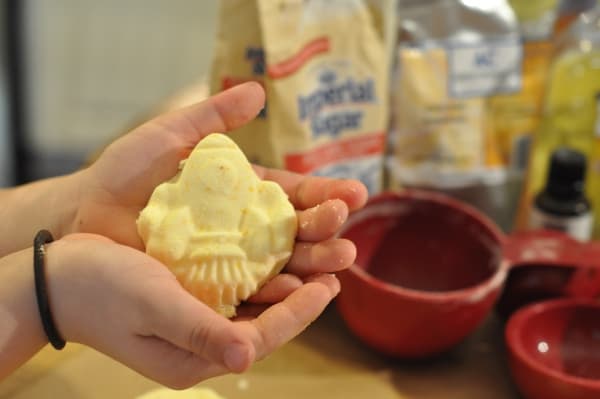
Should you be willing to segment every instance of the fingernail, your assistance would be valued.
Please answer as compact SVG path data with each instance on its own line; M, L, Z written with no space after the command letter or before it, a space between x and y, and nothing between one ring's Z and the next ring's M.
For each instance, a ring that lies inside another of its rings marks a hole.
M247 367L249 362L249 352L248 348L244 345L238 344L233 344L225 351L224 356L224 361L226 366L230 371L235 372L240 372L244 371Z

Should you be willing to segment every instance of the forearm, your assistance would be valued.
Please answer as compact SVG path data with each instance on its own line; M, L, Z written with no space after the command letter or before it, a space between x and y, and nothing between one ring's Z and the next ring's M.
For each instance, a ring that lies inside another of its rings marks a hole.
M9 374L25 362L44 346L47 341L45 337L38 313L35 292L32 261L33 257L31 247L0 259L0 380Z
M40 181L10 189L0 190L0 219L1 223L0 234L0 257L31 246L34 235L40 229L50 230L56 239L73 230L73 224L77 210L80 193L79 183L82 171L74 174Z

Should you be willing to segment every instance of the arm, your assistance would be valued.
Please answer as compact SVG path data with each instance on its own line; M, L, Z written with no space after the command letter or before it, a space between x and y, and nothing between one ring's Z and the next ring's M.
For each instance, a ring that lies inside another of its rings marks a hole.
M173 367L193 352L184 338L191 337L194 328L201 327L198 332L206 342L196 349L198 373L202 368L212 372L241 371L248 367L254 355L250 340L234 329L230 321L221 317L183 291L171 273L159 263L140 252L114 243L105 238L91 235L81 235L68 237L45 246L45 270L49 299L55 323L61 335L67 340L89 345L149 376L168 383L176 377L161 369L165 356L171 357ZM0 379L8 375L41 349L47 342L40 320L35 293L32 260L32 249L28 248L0 259ZM235 344L245 347L246 357L229 367L224 358L224 350ZM181 319L171 322L162 294L168 294L170 312L180 310ZM214 326L214 332L205 335L204 323ZM161 339L163 329L170 334L169 338ZM193 326L192 320L202 321L202 326Z
M229 372L242 372L255 360L263 358L297 335L319 315L339 290L339 283L332 273L349 267L355 259L355 248L350 241L333 238L350 211L361 207L366 201L366 188L358 182L304 176L261 168L256 169L260 177L280 183L297 210L300 227L294 252L286 268L250 300L250 306L240 310L241 320L226 320L184 290L167 268L142 252L143 246L136 230L135 221L155 186L173 176L179 163L203 136L211 132L234 129L250 121L264 105L264 93L258 84L248 83L233 88L196 105L158 117L113 143L91 167L71 175L0 192L2 230L0 234L0 256L29 246L39 228L51 229L57 241L47 246L46 271L50 301L58 330L66 340L88 345L110 356L146 376L169 386L180 388L190 386L204 379ZM5 256L0 262L0 327L11 325L10 329L0 330L0 378L19 366L45 343L34 295L31 249ZM84 231L92 234L64 235Z
M0 380L14 369L22 364L45 345L46 340L38 314L34 288L32 260L32 249L28 248L0 259Z
M3 224L0 234L0 257L7 254L30 246L34 235L41 227L50 230L57 239L67 234L82 232L98 234L134 248L143 249L143 244L137 233L135 221L156 186L175 175L180 161L185 158L200 140L209 133L233 130L251 121L264 106L264 92L260 85L250 82L232 88L197 104L159 116L112 143L89 168L67 176L46 180L0 192L0 219ZM287 172L275 171L257 167L257 172L261 178L275 181L283 187L298 210L303 211L323 203L325 208L319 211L324 214L345 213L340 206L325 201L342 200L350 212L364 205L367 195L365 187L359 181L309 178Z
M79 234L65 237L46 246L45 267L49 300L57 329L64 339L93 347L151 379L175 388L189 387L204 379L227 373L245 371L255 360L263 358L298 334L319 315L339 290L339 283L330 273L301 279L300 287L294 287L291 293L285 289L272 287L261 294L260 302L276 302L258 315L248 308L241 320L229 320L216 313L185 291L168 269L154 259L135 249L115 243L103 237L89 234ZM39 350L47 342L39 318L34 288L31 248L6 256L0 262L0 379L8 375ZM299 276L305 275L320 264L336 259L299 255L299 259L289 264L289 272ZM338 253L337 265L347 266L344 254Z
M264 93L258 84L247 84L222 93L196 105L163 115L144 124L111 145L90 168L70 175L45 180L10 189L0 190L0 257L30 246L36 232L42 228L50 230L57 239L69 233L84 232L100 234L119 242L141 249L142 245L135 228L135 220L155 187L175 174L180 160L184 158L201 138L210 132L231 130L248 122L255 117L264 104Z
M81 172L70 175L44 180L10 189L0 190L0 218L2 225L0 232L0 257L31 246L33 238L37 231L43 228L50 230L58 238L70 231L74 230L73 222L77 211L79 198L79 181Z

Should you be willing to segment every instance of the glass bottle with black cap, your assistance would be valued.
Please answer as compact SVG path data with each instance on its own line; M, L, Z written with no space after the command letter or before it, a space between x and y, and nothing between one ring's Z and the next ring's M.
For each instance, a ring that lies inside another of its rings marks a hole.
M536 229L542 228L560 230L580 241L586 241L590 239L593 225L593 216L590 203L585 195L585 180L587 164L585 156L580 152L571 148L561 147L552 153L548 175L544 189L536 196L530 218L530 227Z

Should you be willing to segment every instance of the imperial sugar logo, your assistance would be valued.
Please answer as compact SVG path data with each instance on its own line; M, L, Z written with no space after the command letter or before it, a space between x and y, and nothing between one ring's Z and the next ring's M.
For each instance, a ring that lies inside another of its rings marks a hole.
M331 70L325 70L320 74L317 89L306 95L299 95L298 100L298 114L301 122L309 121L313 137L328 136L335 138L343 131L358 129L362 124L364 112L361 108L353 105L372 103L376 102L375 93L375 83L372 77L361 80L355 80L351 78L339 79L335 71Z

